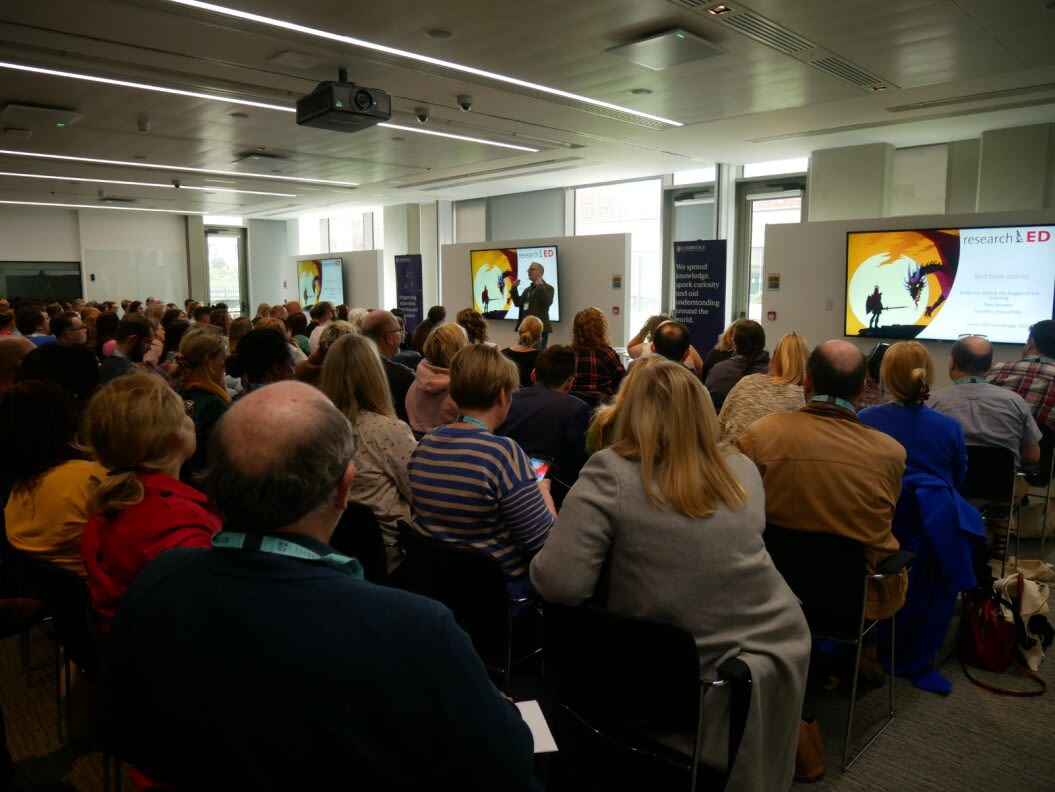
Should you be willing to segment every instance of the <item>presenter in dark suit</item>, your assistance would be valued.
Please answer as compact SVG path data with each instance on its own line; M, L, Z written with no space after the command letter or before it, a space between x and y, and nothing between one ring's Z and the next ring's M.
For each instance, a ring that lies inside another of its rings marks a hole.
M549 310L554 298L554 290L552 286L546 283L543 278L544 272L543 266L537 262L532 262L527 269L527 273L530 283L522 295L519 291L520 279L513 281L510 294L514 303L520 310L517 326L514 330L519 329L519 323L527 316L536 316L543 322L543 331L538 349L546 349L552 328L549 316Z

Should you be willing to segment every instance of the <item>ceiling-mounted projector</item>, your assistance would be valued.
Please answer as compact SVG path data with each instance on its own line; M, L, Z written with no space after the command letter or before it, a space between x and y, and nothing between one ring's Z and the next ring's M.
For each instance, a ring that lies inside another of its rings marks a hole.
M313 92L298 100L296 106L296 121L300 125L345 132L355 132L391 119L391 97L384 91L362 87L347 81L347 71L341 68L338 81L321 82Z

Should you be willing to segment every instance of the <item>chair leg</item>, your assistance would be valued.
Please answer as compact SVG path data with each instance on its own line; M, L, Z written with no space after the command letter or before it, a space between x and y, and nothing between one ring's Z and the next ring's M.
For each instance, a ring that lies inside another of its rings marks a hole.
M68 656L64 654L64 675L66 690L65 708L66 728L67 738L71 743L73 739L73 718L72 685L72 664Z
M865 616L868 599L869 578L866 574L864 581L864 590L862 602L862 607L857 637L854 668L852 675L851 691L842 762L843 770L849 768L849 756L858 685L858 678L863 647Z
M23 675L28 671L31 659L31 633L32 627L28 627L20 636L21 659L21 668Z
M64 742L63 733L62 689L62 648L56 641L55 650L55 683L56 705L56 718L57 738L60 744Z
M896 613L890 618L890 664L888 676L889 692L889 716L893 719L895 707L894 697L895 643L896 623L895 619Z
M102 752L102 786L103 792L110 792L110 757L106 752Z
M1043 519L1041 532L1040 557L1042 561L1047 560L1044 552L1048 527L1050 499L1052 494L1051 489L1051 483L1049 478L1049 482L1045 492L1045 496L1043 514Z
M699 764L701 758L704 709L705 699L708 687L707 685L702 685L700 693L696 735L695 735L692 765L690 777L690 785L689 792L696 792L696 788Z

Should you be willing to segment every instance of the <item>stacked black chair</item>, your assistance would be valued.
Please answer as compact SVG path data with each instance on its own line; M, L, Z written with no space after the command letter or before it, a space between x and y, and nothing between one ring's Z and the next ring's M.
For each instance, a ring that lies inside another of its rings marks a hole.
M1014 454L1009 448L983 445L967 445L968 464L966 476L959 489L964 498L977 507L986 520L1006 520L1006 530L1002 555L1001 578L1005 572L1012 532L1016 540L1016 559L1018 555L1018 537L1017 514L1020 504L1015 502L1015 492L1018 475Z
M890 664L888 713L881 726L860 750L850 753L862 650L865 638L880 621L866 619L868 591L873 582L907 571L916 557L913 553L901 551L886 558L872 574L867 570L865 546L847 537L821 533L788 530L777 526L767 525L764 538L767 549L777 568L800 601L813 637L827 639L854 646L856 650L842 759L842 769L847 770L894 720L894 637L895 617L891 616Z

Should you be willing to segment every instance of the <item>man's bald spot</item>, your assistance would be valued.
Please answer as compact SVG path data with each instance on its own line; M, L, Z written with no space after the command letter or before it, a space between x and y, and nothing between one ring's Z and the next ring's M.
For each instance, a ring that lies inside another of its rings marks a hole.
M972 335L959 339L959 343L970 355L978 357L983 357L992 354L992 344L985 338L980 336Z
M241 471L250 475L270 468L280 459L288 457L296 446L312 436L320 413L319 407L334 409L328 398L315 388L301 382L283 381L255 390L233 404L217 426L218 438L225 448L228 459Z
M851 343L841 340L831 340L821 344L817 349L818 353L826 360L833 370L841 374L847 375L853 372L857 367L861 366L864 360L864 356L860 349Z
M389 332L393 332L400 329L401 325L397 317L388 310L378 309L368 313L361 323L361 329L363 334L375 339Z

